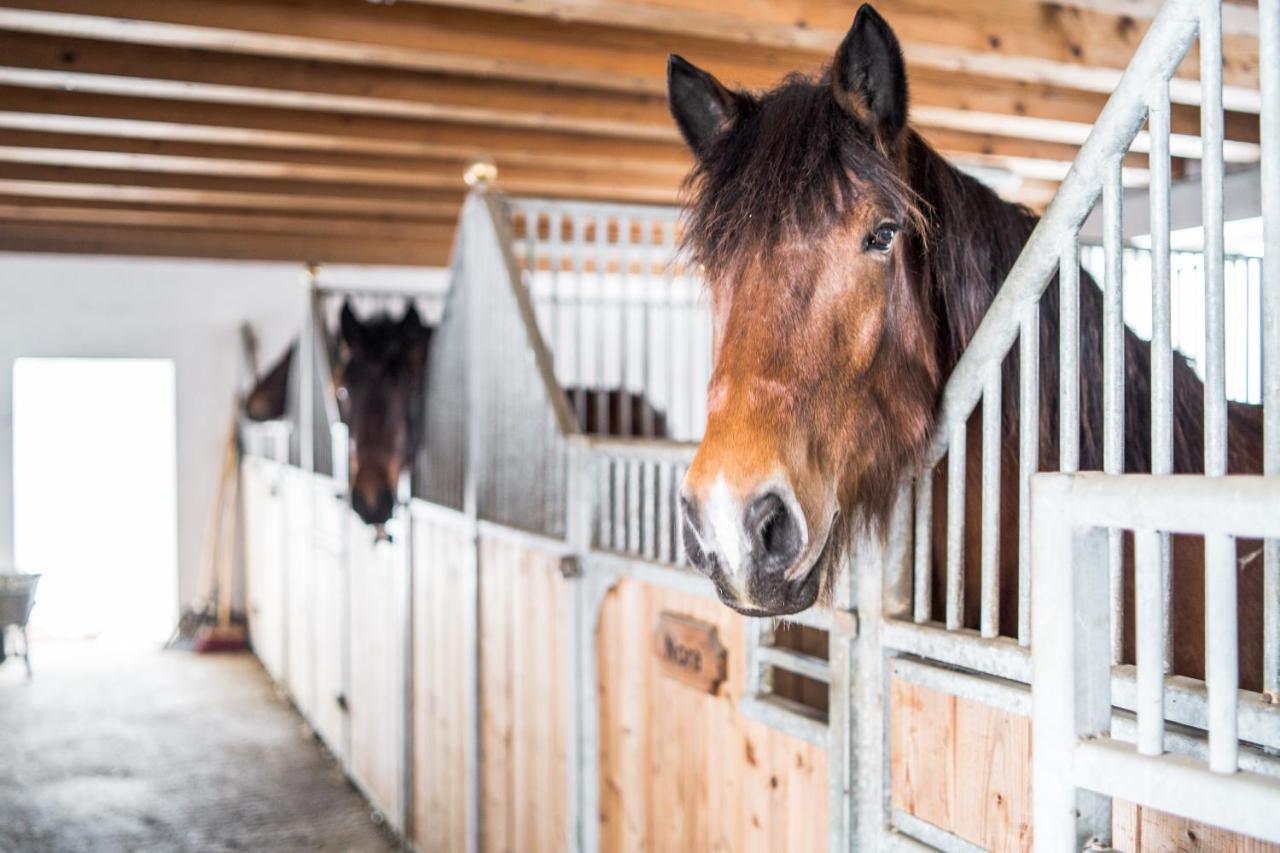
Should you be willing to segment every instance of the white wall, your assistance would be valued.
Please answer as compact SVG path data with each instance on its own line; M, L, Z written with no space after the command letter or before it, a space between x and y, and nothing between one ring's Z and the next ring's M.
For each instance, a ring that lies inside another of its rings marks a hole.
M179 593L183 604L193 599L220 463L240 371L239 323L248 320L258 333L263 364L273 360L295 334L302 318L305 301L301 270L297 264L224 262L0 253L0 566L13 562L12 365L16 357L147 357L172 359L176 365ZM396 286L419 275L437 277L439 272L337 267L327 269L325 276L346 283Z

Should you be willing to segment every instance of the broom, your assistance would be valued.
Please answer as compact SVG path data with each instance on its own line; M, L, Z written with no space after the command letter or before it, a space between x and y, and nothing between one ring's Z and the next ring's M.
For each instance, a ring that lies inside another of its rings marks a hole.
M168 647L190 648L198 653L241 650L248 647L243 619L236 619L232 612L232 578L239 484L239 457L236 433L236 420L233 416L223 456L223 464L218 483L209 540L201 572L197 603L184 611Z

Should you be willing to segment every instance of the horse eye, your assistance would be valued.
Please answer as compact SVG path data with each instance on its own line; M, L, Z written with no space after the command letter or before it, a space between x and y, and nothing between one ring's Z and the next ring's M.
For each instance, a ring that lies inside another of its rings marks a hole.
M863 249L886 252L891 248L895 236L899 229L896 225L887 223L878 226L874 232L866 238Z

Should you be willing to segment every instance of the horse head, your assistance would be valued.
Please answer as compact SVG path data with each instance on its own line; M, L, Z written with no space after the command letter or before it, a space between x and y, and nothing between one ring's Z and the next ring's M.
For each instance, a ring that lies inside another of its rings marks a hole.
M383 314L362 322L347 302L341 310L339 358L335 366L333 380L342 418L348 427L351 443L349 479L352 508L366 524L381 526L391 518L394 510L398 483L402 472L410 469L417 448L430 328L423 324L412 302L399 320Z
M908 179L918 137L906 127L907 89L901 49L887 23L864 4L826 72L815 78L792 76L764 95L734 91L675 55L668 62L669 101L674 118L696 158L684 239L686 249L704 272L714 316L714 355L705 436L683 483L681 498L686 547L691 564L709 576L725 604L750 615L779 615L806 609L829 587L850 522L888 513L901 473L917 462L927 442L940 382L938 348L920 268L926 228L924 207Z

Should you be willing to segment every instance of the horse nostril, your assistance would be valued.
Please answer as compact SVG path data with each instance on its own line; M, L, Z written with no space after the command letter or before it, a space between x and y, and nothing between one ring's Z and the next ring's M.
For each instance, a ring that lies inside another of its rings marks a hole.
M776 493L770 492L757 498L746 510L745 525L750 535L757 566L764 571L778 572L788 570L799 555L804 545L800 528L783 499Z

